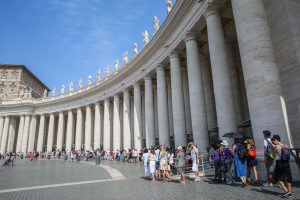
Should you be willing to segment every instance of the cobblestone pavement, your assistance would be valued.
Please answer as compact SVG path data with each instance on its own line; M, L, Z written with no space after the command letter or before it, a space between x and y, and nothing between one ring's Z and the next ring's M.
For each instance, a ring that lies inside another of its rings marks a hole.
M210 181L211 177L202 178L201 182L195 183L187 180L185 186L175 182L166 183L159 181L146 181L142 178L143 174L143 166L129 163L118 163L110 161L101 162L102 166L108 166L105 168L85 163L72 163L53 160L49 161L45 160L32 162L25 160L20 161L18 160L15 167L0 167L0 200L73 200L82 199L86 200L103 199L128 199L132 200L151 199L218 199L226 200L245 199L282 199L278 196L283 192L278 188L264 188L260 186L248 186L243 189L237 184L233 186L229 186L222 184L215 184ZM123 174L127 178L123 180L111 179L111 174L106 168L114 168ZM293 188L293 199L300 199L300 188L297 186ZM3 192L14 188L18 191ZM25 187L29 190L18 190ZM46 185L46 188L38 188Z

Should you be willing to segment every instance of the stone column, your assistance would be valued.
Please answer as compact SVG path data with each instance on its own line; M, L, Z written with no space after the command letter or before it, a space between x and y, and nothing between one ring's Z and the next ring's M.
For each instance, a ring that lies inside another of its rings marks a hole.
M0 151L1 149L1 154L4 154L6 151L8 137L9 131L10 120L10 116L5 116L3 131L1 143L1 146Z
M160 144L166 145L168 146L170 145L169 140L170 134L169 129L169 125L168 120L169 122L168 111L167 91L165 75L165 70L163 66L159 65L156 70L157 74L157 96L158 118L159 140Z
M230 40L226 40L226 44L228 61L230 68L230 75L232 83L233 89L234 102L235 108L235 112L237 123L238 126L243 120L242 98L241 93L241 92L239 80L238 70L234 61L233 48Z
M206 147L209 143L207 123L205 103L205 98L203 86L202 75L202 67L200 62L199 55L198 46L196 38L194 34L190 32L188 32L185 37L187 60L188 77L190 101L191 115L193 134L193 141L197 144L199 149L204 152L206 151Z
M154 119L155 121L154 114L154 110L153 93L152 78L148 76L146 77L145 78L145 119L146 137L146 146L149 147L153 145L155 145L155 124Z
M228 63L226 51L225 40L220 15L217 7L209 6L205 13L207 24L208 37L210 56L212 71L215 98L217 117L220 138L224 134L228 132L236 132L237 128L236 116L235 115L235 110L231 79L230 74L230 68Z
M131 135L130 118L131 109L130 104L130 97L129 90L127 89L124 90L123 105L123 146L126 150L131 148Z
M210 65L208 57L204 55L200 55L200 61L202 68L201 66L202 72L201 70L202 76L203 85L205 97L206 110L207 118L208 129L210 130L216 127L217 127L217 120L215 104L215 99L214 95L212 77Z
M67 128L66 137L66 149L69 153L72 149L72 147L74 135L74 123L73 125L74 119L73 114L73 110L68 110Z
M274 133L279 133L284 143L292 146L291 138L289 138L288 119L284 117L285 113L285 106L282 88L280 82L278 65L275 60L271 38L270 29L268 25L266 13L263 0L250 0L246 1L232 0L232 5L241 56L247 95L252 127L255 141L258 142L263 140L263 136L262 131L267 129ZM257 145L258 152L263 152L262 145Z
M39 152L43 151L44 142L45 130L45 116L46 115L42 114L40 116L39 128L38 137L37 148L37 152Z
M120 137L121 139L121 132L120 115L120 100L118 95L115 95L114 98L113 116L113 151L120 150L120 146L121 142Z
M2 135L3 131L4 121L4 117L2 116L0 116L0 146L1 144Z
M187 72L182 72L182 84L183 88L184 106L185 116L186 130L187 134L189 134L193 133L192 125L191 114L190 102L189 89L188 76Z
M23 114L20 118L18 132L17 140L16 149L16 153L21 152L22 145L22 141L24 126L25 117ZM0 122L1 123L1 120ZM0 125L1 127L1 124Z
M83 123L82 116L82 112L81 108L78 108L77 111L76 128L75 145L75 149L77 150L81 150L82 146L81 147L82 143L82 133L83 129L82 124Z
M30 127L30 123L31 117L30 115L26 115L25 118L24 131L23 129L22 145L21 152L25 153L25 154L27 153L28 141Z
M174 133L173 118L172 100L172 94L171 90L172 92L171 85L171 80L172 79L168 78L166 84L167 84L168 102L168 112L169 122L169 126L170 136L174 137Z
M100 142L101 126L101 120L100 103L98 102L96 103L95 104L95 112L94 129L94 150L97 150L95 149L100 148Z
M85 130L85 150L91 150L92 146L91 148L91 140L92 122L91 109L90 105L87 105L86 108L86 113Z
M174 127L174 134L175 146L182 145L186 145L186 129L185 118L184 103L183 92L182 77L180 61L179 55L174 51L172 51L170 55L170 62L171 78L172 100L173 115Z
M16 121L17 123L16 118L17 117L12 117L10 121L9 130L9 134L7 146L7 151L11 151L9 152L16 150L14 149L14 145L16 130L16 124L17 126Z
M55 127L55 117L54 113L50 113L50 116L48 130L47 146L47 152L52 152L53 144L54 137Z
M30 152L34 151L35 142L36 136L36 130L37 122L37 118L34 114L31 119L30 126L29 136L28 147L28 152Z
M110 145L111 129L110 122L111 124L110 119L110 103L109 99L106 99L104 102L104 125L103 142L103 148L106 150L110 150L111 146Z
M56 150L60 150L61 152L63 145L63 137L65 126L64 128L65 124L64 115L63 111L60 111L59 113L58 126L57 137L57 141Z
M141 92L140 83L136 82L134 85L134 117L134 148L140 150L142 146L142 134L141 136L142 130L142 109L141 96Z

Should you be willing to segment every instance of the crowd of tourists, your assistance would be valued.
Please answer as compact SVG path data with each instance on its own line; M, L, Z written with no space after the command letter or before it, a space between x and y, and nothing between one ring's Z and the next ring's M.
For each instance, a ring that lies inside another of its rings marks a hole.
M196 145L192 141L186 146L178 146L175 148L170 148L162 145L145 148L139 151L136 149L130 149L126 150L122 148L116 151L99 149L89 151L87 150L73 150L69 151L63 150L58 150L50 152L30 152L26 155L10 152L3 155L0 154L0 158L4 159L3 166L9 165L13 166L15 158L23 159L24 157L28 158L32 161L39 159L63 159L70 162L77 161L89 161L95 159L100 165L100 160L106 160L133 163L138 163L144 166L145 179L153 181L160 180L167 182L171 180L171 176L177 175L180 183L185 184L185 177L187 173L195 175L194 182L200 182L199 168L204 168L203 158L207 158L207 165L214 167L214 179L215 183L223 183L231 185L238 181L243 189L249 184L260 185L258 172L257 168L258 164L256 153L256 147L252 138L236 138L231 146L227 140L222 141L218 144L213 144L207 148L207 155L201 155ZM292 179L290 164L291 151L286 145L282 143L279 135L273 135L271 138L271 132L267 130L263 131L264 138L264 158L267 174L267 182L262 185L268 187L273 187L274 182L284 191L283 198L287 198L292 197L291 189ZM250 180L251 173L253 173L253 180ZM200 158L202 162L200 166Z

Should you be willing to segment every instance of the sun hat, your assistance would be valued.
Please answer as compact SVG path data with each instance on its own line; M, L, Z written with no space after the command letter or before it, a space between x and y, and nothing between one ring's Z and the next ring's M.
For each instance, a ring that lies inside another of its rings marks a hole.
M178 150L182 150L182 146L178 146L177 148Z
M220 144L226 146L228 146L228 144L227 140L223 140Z

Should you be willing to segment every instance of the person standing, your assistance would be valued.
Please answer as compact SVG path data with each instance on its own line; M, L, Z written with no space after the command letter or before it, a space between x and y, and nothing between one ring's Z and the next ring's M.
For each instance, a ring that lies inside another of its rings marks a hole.
M195 173L196 179L195 177L194 182L199 182L200 180L198 165L199 165L199 153L198 149L193 142L190 142L188 145L189 149L190 147L191 153L192 167L192 171Z
M178 146L177 149L177 156L176 158L177 162L178 172L180 175L180 183L185 184L185 176L184 172L185 160L185 155L183 151L183 148L180 146Z
M274 143L273 155L275 155L275 159L276 165L274 173L274 176L275 180L279 186L283 189L285 193L280 197L284 198L288 198L292 197L292 185L291 187L292 181L292 176L290 166L290 151L287 146L282 143L279 135L274 135L272 139L273 145Z
M151 179L150 178L149 165L149 158L148 160L149 156L149 152L147 148L146 149L145 147L144 152L142 156L142 159L144 164L145 178L147 180Z
M245 141L245 142L247 146L247 180L250 180L251 169L253 171L255 180L254 181L255 184L259 183L258 182L258 177L257 168L258 162L256 156L256 148L253 139L249 138Z
M241 182L241 187L243 188L247 185L246 182L246 158L247 156L246 149L243 145L243 140L241 139L235 139L235 143L232 148L232 152L234 155L234 161L236 176L240 178Z
M273 178L273 171L274 173L276 163L275 163L274 159L273 150L273 146L274 146L271 141L271 133L269 130L265 130L263 131L264 137L264 160L267 172L267 182L262 185L268 187L273 187L273 182L272 184Z
M221 152L221 157L223 165L224 165L225 169L224 174L225 172L225 180L228 185L232 185L233 183L231 167L232 169L233 157L233 156L228 146L229 145L227 141L225 140L224 140L220 143L222 146L220 150Z

